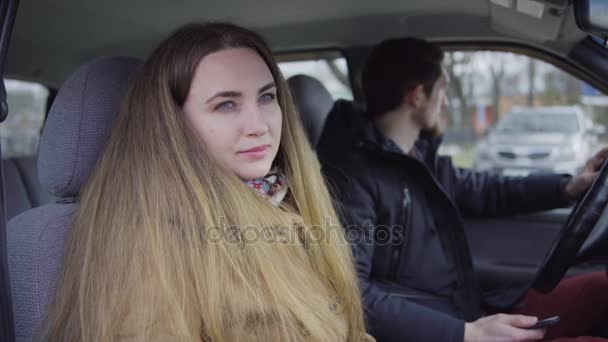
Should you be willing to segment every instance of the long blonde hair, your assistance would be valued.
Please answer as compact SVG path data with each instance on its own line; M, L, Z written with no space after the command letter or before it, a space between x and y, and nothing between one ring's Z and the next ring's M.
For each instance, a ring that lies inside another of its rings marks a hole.
M356 340L364 331L360 297L349 248L341 228L320 171L320 166L309 144L285 82L265 42L254 32L229 24L189 24L179 29L161 43L146 61L131 85L114 125L109 143L87 185L82 191L67 247L63 274L41 335L48 341L105 341L128 337L145 340L162 331L166 339L224 341L238 339L290 341L309 340L319 341ZM202 58L215 51L235 47L252 48L265 60L277 85L279 103L284 117L280 148L275 163L283 169L290 183L290 195L286 206L275 207L214 161L189 127L181 109L188 93L195 69ZM247 232L271 237L275 240L254 241L246 237ZM289 241L287 233L294 233L297 238ZM346 328L339 329L338 321Z

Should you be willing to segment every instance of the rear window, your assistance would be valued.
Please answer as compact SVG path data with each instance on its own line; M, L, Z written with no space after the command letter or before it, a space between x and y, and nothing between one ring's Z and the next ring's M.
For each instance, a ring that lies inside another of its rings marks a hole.
M334 100L341 99L352 100L353 98L350 84L347 64L346 59L337 52L321 52L323 53L299 54L281 54L279 57L279 67L285 78L288 79L293 76L301 74L313 77L320 81L328 90Z
M6 87L8 98L9 113L7 119L0 126L0 135L3 158L30 156L36 155L41 131L44 121L49 91L45 86L37 83L8 79L4 79Z

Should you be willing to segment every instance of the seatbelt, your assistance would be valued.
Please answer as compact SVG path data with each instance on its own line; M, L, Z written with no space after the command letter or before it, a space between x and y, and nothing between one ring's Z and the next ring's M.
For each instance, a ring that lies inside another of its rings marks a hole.
M1 140L0 143L0 341L15 342L15 336L14 321L12 303L12 295L10 283L8 264L7 236L6 198L4 186L4 171L2 163ZM0 42L0 76L3 76L3 70L13 26L19 1L17 0L0 0L0 17L1 21ZM6 87L3 79L0 83L0 124L5 120L8 114L8 107Z

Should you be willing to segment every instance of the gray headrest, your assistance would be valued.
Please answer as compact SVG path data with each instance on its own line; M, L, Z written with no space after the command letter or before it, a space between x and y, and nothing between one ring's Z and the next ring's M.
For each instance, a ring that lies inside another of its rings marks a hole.
M300 113L302 121L307 132L312 146L316 146L321 135L326 118L333 105L333 99L330 93L320 81L312 77L305 75L295 75L288 79L288 82L296 105Z
M120 103L126 93L130 77L141 63L137 59L125 57L102 57L83 65L70 76L60 89L50 110L40 141L38 166L40 181L48 191L59 197L69 197L76 196L90 174L109 138L113 120L120 107Z

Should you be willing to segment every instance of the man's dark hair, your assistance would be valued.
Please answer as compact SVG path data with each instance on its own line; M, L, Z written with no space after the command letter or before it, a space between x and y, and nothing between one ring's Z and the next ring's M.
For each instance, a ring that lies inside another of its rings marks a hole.
M398 107L402 102L405 94L422 83L426 95L430 95L435 83L442 73L441 64L443 60L443 52L439 47L423 40L414 38L388 39L375 46L367 59L362 75L362 84L369 115L374 118Z

